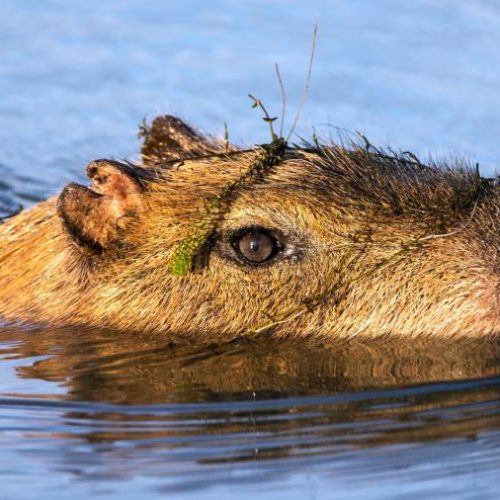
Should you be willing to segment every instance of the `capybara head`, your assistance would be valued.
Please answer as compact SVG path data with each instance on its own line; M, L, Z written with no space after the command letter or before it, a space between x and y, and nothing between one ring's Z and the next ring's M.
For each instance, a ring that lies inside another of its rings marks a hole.
M361 147L322 146L316 143L291 148L282 140L248 150L237 150L205 139L175 117L160 117L143 131L142 165L106 160L92 161L87 169L91 187L69 184L56 201L46 202L0 226L0 258L6 271L0 271L0 315L13 320L99 325L126 330L132 329L225 338L245 334L303 335L323 337L394 334L405 335L476 335L499 332L498 295L500 197L495 180L482 179L476 170L460 165L452 167L421 164L413 155L382 152L368 145Z

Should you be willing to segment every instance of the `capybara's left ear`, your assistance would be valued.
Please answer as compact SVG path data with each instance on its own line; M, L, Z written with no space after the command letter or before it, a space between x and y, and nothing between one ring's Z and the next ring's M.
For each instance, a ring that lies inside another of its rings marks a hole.
M74 183L70 184L63 189L57 204L57 210L66 231L77 245L86 253L100 253L113 246L123 246L127 244L126 233L126 228L143 209L143 186L139 175L140 171L132 166L109 160L98 160L90 163L87 168L87 174L92 181L90 188Z
M162 115L155 118L151 124L142 126L139 134L144 140L141 149L142 158L145 165L152 165L176 159L183 159L220 152L221 150L221 144L216 144L202 136L187 124L178 118L170 115Z

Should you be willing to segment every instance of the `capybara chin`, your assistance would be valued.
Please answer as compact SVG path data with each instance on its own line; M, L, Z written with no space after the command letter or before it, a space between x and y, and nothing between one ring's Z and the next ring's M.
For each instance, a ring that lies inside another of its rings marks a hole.
M407 336L478 336L500 332L498 293L500 265L500 192L495 179L485 179L467 166L423 165L414 156L390 154L371 148L310 145L290 147L282 140L248 150L239 150L207 140L178 119L163 115L144 131L141 165L107 160L93 161L87 168L90 187L70 183L60 194L0 224L0 316L4 321L23 324L80 325L225 339L243 335L312 336L319 338L392 335Z

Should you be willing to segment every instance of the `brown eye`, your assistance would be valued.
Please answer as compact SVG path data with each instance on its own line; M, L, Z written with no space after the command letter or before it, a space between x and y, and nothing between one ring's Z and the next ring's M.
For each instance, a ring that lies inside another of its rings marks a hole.
M266 232L261 230L255 229L247 232L240 236L233 244L234 247L241 257L251 263L258 264L266 262L276 255L277 252L282 249L282 245L276 239Z

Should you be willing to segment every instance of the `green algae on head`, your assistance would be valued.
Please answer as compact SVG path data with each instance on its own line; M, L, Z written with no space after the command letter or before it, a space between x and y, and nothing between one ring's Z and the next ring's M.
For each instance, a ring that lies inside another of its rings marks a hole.
M232 201L238 190L258 180L262 180L269 171L280 163L288 144L281 138L276 138L269 144L261 145L258 154L244 173L237 179L223 188L221 192L208 203L198 222L193 225L187 238L181 241L173 253L170 264L170 268L173 275L180 277L188 275L194 268L194 262L201 252L211 234L217 229L218 224L230 207Z

